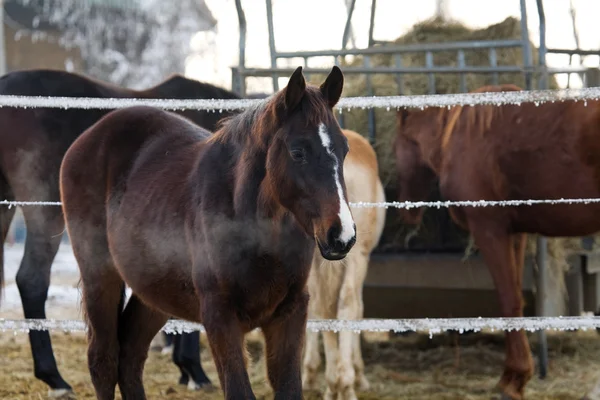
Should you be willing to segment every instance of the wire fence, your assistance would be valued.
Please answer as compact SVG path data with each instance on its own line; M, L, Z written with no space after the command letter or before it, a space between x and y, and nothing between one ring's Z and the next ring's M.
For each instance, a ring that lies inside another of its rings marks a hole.
M348 202L351 207L358 208L390 208L406 209L426 207L437 208L464 207L489 207L493 206L500 207L525 206L530 206L544 204L548 205L569 204L587 204L600 203L600 198L569 198L567 199L562 198L558 199L535 199L513 200L477 200L455 201L420 201L366 202ZM62 202L40 201L17 201L1 200L0 204L10 207L17 206L61 206Z
M596 329L600 328L600 317L531 317L509 318L432 318L410 319L376 319L344 320L334 319L308 320L307 329L313 331L353 331L358 332L362 331L425 332L431 335L445 331L455 331L462 333L469 331L477 332L482 330L503 331L523 330L531 332L541 330L558 330L562 331ZM47 330L51 331L78 332L86 331L86 324L80 320L30 319L0 319L0 330L27 333L31 331ZM169 320L162 329L165 333L183 333L195 331L205 332L203 325L181 320Z
M524 103L533 103L537 105L548 102L567 101L597 101L600 97L600 87L593 88L499 92L444 94L438 95L384 96L358 97L346 97L341 99L335 107L339 110L357 108L384 108L389 109L405 107L414 108L464 106L485 105L520 105ZM86 109L117 109L135 106L149 106L169 110L202 110L215 112L220 111L246 109L266 99L160 99L138 98L115 98L24 96L0 95L0 107L35 108Z
M370 319L356 320L309 320L307 328L314 331L331 331L350 330L358 332L365 330L374 331L425 331L431 334L451 330L461 332L487 329L507 331L516 330L583 330L600 328L600 317L524 317L517 318ZM385 108L389 110L402 107L415 108L487 105L520 105L524 103L533 103L537 106L546 102L569 101L597 101L600 97L600 87L579 89L541 90L506 92L470 93L435 95L372 97L352 97L342 98L337 105L338 110L357 108ZM144 105L169 110L201 110L218 112L248 108L263 100L244 99L144 99L20 96L0 95L0 107L80 109L116 109ZM585 204L600 203L600 198L562 199L489 200L394 202L369 203L365 202L350 202L351 207L377 207L406 209L424 207L447 207L528 206L544 204ZM78 320L26 319L15 320L0 319L0 331L27 332L35 330L86 331L85 322ZM203 325L177 320L170 320L163 328L164 332L177 333L204 330ZM43 201L16 201L2 200L0 206L61 206L61 202Z

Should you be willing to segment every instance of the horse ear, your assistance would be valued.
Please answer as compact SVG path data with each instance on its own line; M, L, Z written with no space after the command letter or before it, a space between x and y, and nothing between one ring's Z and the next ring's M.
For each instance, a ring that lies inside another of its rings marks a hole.
M285 105L287 110L291 110L295 108L300 102L305 93L306 85L305 79L302 73L302 68L300 65L294 72L291 76L289 80L288 84L285 89Z
M329 106L332 108L336 105L340 98L343 90L344 78L342 72L339 67L333 66L332 70L328 76L325 81L320 87L320 89L327 101Z

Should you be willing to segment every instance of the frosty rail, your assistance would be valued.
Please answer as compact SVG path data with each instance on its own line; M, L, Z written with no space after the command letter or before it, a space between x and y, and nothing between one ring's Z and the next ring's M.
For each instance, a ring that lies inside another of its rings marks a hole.
M508 92L465 93L436 95L396 96L345 97L340 100L337 106L338 110L357 108L390 108L411 107L415 108L438 107L449 107L459 105L494 105L515 104L519 105L527 102L539 103L570 100L581 101L600 100L600 87L591 88L550 90L539 90ZM170 110L194 109L198 110L217 111L244 109L263 100L249 99L170 99L124 98L58 97L26 96L0 95L0 107L41 108L115 109L143 105Z
M504 207L543 204L585 204L600 203L600 198L570 198L566 199L563 198L559 199L535 199L490 201L486 200L464 201L429 201L378 202L374 203L366 202L349 202L350 206L356 208L391 208L407 209L425 207L442 208L446 208L458 206L465 207L479 207L500 206ZM18 206L61 206L62 202L38 201L15 201L1 200L0 205L5 205L9 207Z
M398 319L326 320L308 320L307 329L314 331L336 331L349 330L358 332L363 331L427 332L431 335L445 331L457 331L461 333L468 331L480 331L486 329L494 331L501 331L524 330L530 331L545 330L583 330L600 328L600 317L548 317L484 318L433 318L411 319ZM85 322L80 320L28 319L13 320L9 319L0 319L0 327L1 331L27 332L34 330L43 330L73 332L81 332L86 330ZM168 333L179 333L197 331L204 331L204 327L200 324L179 320L171 320L161 329Z

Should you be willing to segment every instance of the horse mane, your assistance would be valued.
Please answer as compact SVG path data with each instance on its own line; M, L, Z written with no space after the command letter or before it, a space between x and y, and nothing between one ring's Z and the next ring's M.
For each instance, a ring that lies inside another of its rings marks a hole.
M442 152L446 149L453 135L458 131L462 134L464 138L469 138L474 134L483 134L490 129L493 121L502 114L503 106L485 105L478 105L472 106L455 106L450 109L443 108L439 111L436 119L440 129L437 130ZM470 92L471 93L497 92L512 91L521 91L522 89L515 85L509 84L495 85L483 86Z
M280 117L286 112L285 101L285 89L264 99L240 113L221 119L216 131L208 140L209 143L245 143L248 139L264 150L279 127ZM295 111L301 113L301 120L305 122L305 126L317 125L329 118L329 108L319 88L307 85L305 93Z

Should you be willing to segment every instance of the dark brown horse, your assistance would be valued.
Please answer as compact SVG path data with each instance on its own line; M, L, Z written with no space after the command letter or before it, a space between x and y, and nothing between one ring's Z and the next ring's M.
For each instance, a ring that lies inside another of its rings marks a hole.
M343 259L356 241L355 227L347 201L342 168L348 145L331 110L341 96L344 76L336 66L319 88L307 86L300 67L293 73L285 89L229 120L207 141L208 132L171 113L147 107L135 107L112 112L80 136L65 155L60 174L61 196L67 227L81 274L84 306L89 329L88 364L98 399L113 399L117 383L124 398L145 398L142 373L150 342L170 316L204 323L222 387L226 399L254 399L246 368L243 340L245 333L260 326L266 341L268 377L278 399L302 399L300 360L307 319L308 294L306 284L316 243L324 259ZM134 293L123 311L125 283Z
M24 201L59 201L59 169L64 153L78 136L111 110L59 109L25 109L4 107L0 111L0 153L0 199ZM47 70L31 70L10 73L0 78L0 95L10 95L121 98L239 98L235 94L220 88L176 75L154 87L143 91L128 90L82 76L61 71ZM50 270L64 230L64 223L61 208L52 206L44 207L35 206L23 208L27 231L24 255L16 277L26 318L45 318L45 307L50 277ZM29 335L34 364L35 377L45 381L56 394L72 389L59 373L53 353L49 333L45 331L31 331ZM186 383L190 378L199 386L210 383L200 365L199 347L189 347L194 343L199 343L199 333L189 333L181 352L174 352L173 359L182 372L181 383ZM214 130L219 119L228 114L188 110L180 113L207 130ZM16 208L0 207L0 231L3 244ZM3 252L0 250L0 284L3 278Z
M400 201L426 200L435 178L439 178L441 195L448 200L504 200L578 198L600 198L600 103L596 101L581 102L567 101L557 103L492 106L470 106L418 111L400 111L398 115L399 129L395 145ZM561 205L519 207L463 207L450 209L453 220L469 230L486 263L493 278L499 298L502 317L522 317L522 278L526 233L539 234L550 237L563 236L585 236L600 230L600 205ZM522 398L526 384L532 376L534 367L528 342L524 331L506 332L506 360L499 386L505 396L514 399ZM423 209L402 210L405 221L419 224ZM477 92L517 91L522 89L512 85L481 87Z

